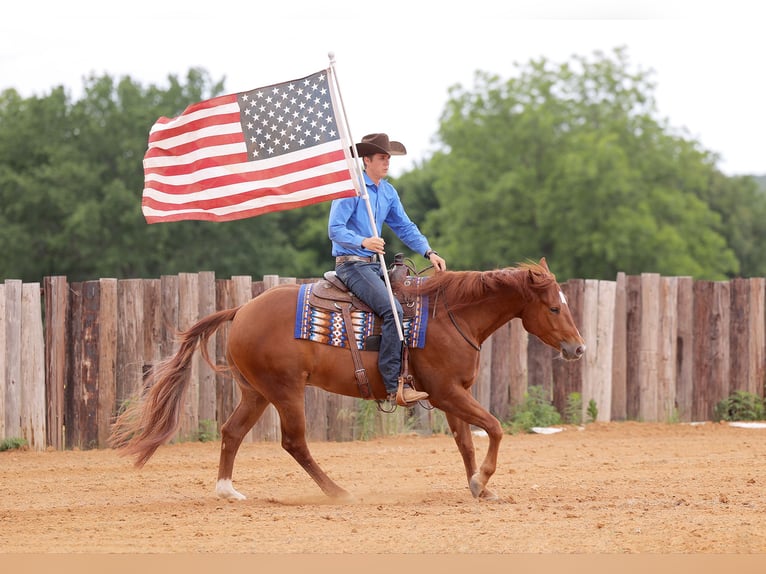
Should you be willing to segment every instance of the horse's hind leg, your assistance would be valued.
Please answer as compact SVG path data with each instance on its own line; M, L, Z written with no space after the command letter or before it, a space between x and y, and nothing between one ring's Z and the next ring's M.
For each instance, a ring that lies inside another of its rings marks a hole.
M218 476L216 487L216 494L221 498L237 500L242 500L247 498L234 488L232 482L233 467L236 455L245 436L255 424L263 413L269 403L261 394L247 387L242 390L242 395L238 404L221 429L221 447Z
M344 498L350 496L348 492L336 484L320 467L310 453L306 439L306 425L304 399L304 392L299 392L282 401L275 400L274 404L279 412L282 438L282 447L298 462L317 484L326 495L333 498Z

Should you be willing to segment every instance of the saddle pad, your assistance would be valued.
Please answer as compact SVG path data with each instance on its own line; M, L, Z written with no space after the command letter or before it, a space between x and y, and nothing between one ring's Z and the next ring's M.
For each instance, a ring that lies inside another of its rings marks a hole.
M347 332L341 311L329 311L313 307L309 303L309 296L316 283L302 284L298 293L294 335L296 339L303 339L338 347L348 347L349 336ZM428 313L428 297L418 296L411 304L415 306L414 316L405 318L402 323L402 329L406 346L413 348L424 348ZM352 320L354 331L352 335L360 350L366 350L366 341L368 337L380 333L381 319L375 313L352 310ZM407 280L422 281L424 277L412 277Z

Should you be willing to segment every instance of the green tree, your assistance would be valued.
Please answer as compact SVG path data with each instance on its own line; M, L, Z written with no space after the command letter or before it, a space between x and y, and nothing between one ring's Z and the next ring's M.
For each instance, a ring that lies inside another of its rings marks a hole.
M666 123L657 119L650 71L631 71L625 49L616 49L610 58L597 51L592 60L575 56L572 62L556 65L543 58L520 67L517 77L502 82L498 76L477 72L473 91L454 86L442 117L439 135L447 151L430 158L437 176L431 185L440 206L426 217L426 227L434 232L454 268L491 268L546 255L561 280L570 277L613 278L618 270L630 273L650 272L718 279L738 273L739 264L725 234L723 217L706 200L717 157L700 149L699 143L672 133Z

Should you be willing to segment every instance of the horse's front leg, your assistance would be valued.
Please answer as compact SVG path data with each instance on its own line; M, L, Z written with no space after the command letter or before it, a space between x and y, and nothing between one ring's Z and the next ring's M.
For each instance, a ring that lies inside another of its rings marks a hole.
M457 400L449 401L449 405L440 406L444 411L455 441L463 460L470 489L474 497L485 500L494 500L498 497L491 491L485 487L496 469L500 443L503 435L502 428L498 420L487 411L469 394L466 390ZM477 469L473 439L470 428L472 424L486 431L489 439L489 444L487 452L481 466Z

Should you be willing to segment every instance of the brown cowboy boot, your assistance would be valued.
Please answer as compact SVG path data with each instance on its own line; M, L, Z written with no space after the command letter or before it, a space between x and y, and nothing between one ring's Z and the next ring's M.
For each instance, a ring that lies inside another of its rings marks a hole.
M429 395L425 392L415 390L410 383L404 384L404 378L399 376L399 383L396 395L396 401L399 406L411 406L419 401L427 399Z

